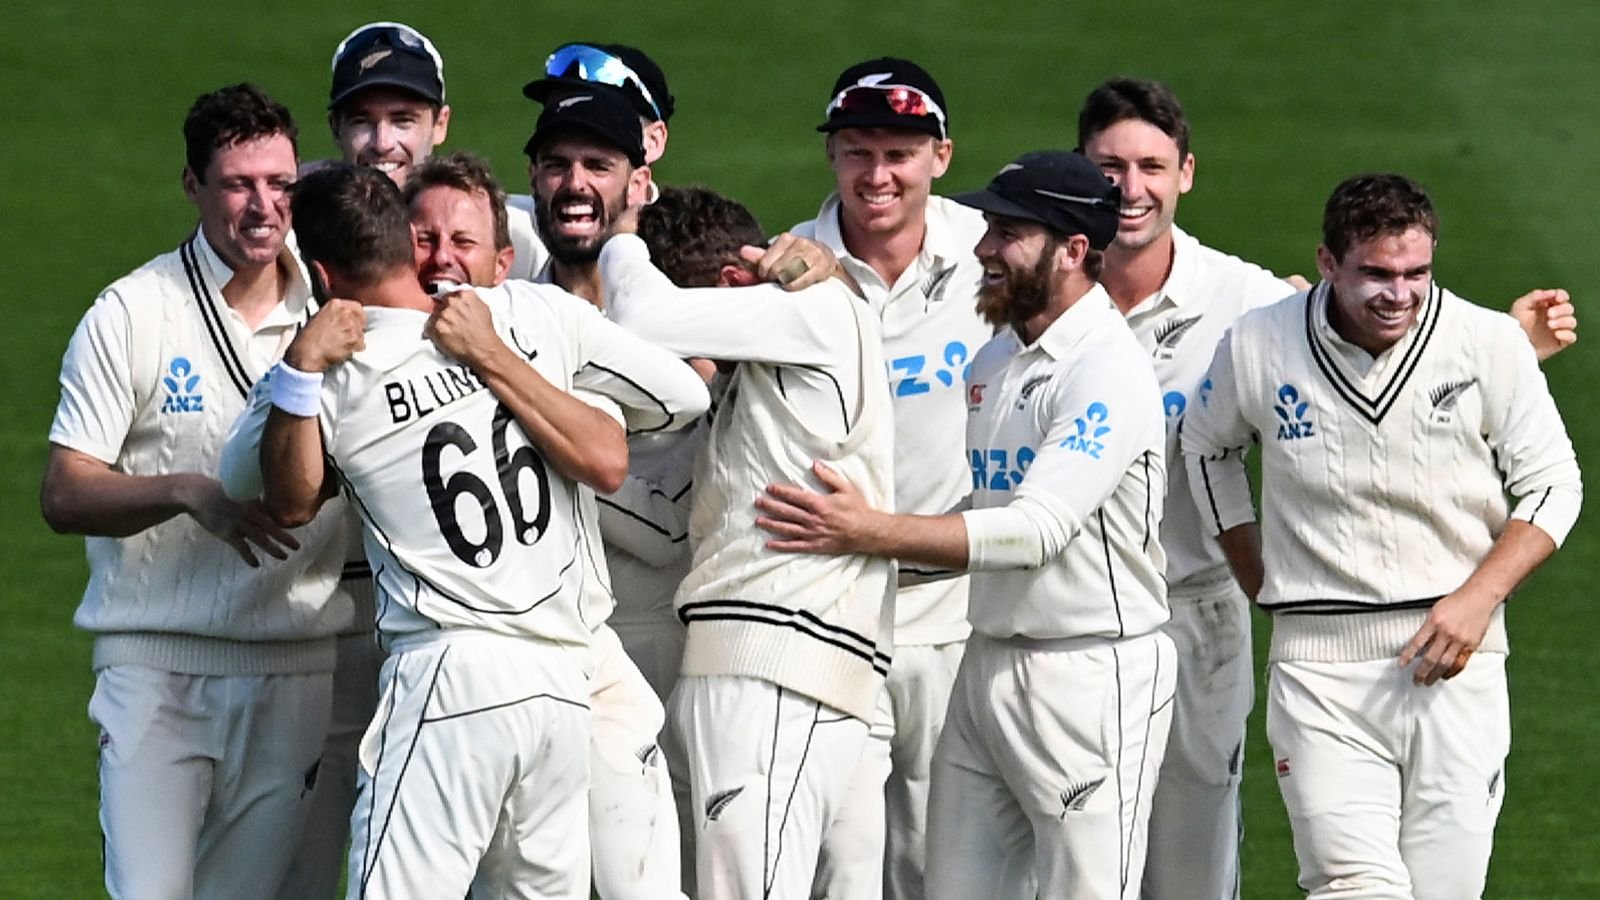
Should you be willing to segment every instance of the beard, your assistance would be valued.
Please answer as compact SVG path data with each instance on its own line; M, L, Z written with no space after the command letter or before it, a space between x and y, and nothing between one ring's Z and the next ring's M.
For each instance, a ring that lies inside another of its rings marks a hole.
M533 207L534 225L539 236L552 258L564 264L584 264L596 262L607 236L610 225L609 207L606 198L597 193L586 195L570 191L560 191L547 203L536 198ZM557 230L554 210L571 200L586 200L592 203L597 230L593 235L566 235ZM619 201L615 207L620 210L624 204Z
M1043 312L1049 302L1051 273L1054 254L1053 242L1041 254L1037 263L1029 270L1011 270L1007 272L1004 283L993 287L985 285L978 291L977 312L990 324L996 327L1017 326Z

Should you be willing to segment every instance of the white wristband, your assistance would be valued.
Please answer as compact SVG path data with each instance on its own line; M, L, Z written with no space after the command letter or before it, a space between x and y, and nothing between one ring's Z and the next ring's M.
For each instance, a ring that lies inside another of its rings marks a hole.
M320 409L323 374L319 372L311 373L301 372L283 361L278 361L271 374L271 398L273 405L289 414L302 417L312 417L318 415Z

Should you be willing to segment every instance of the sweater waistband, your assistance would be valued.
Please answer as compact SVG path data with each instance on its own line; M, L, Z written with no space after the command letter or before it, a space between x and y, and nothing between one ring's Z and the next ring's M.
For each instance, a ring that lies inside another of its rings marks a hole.
M303 641L243 641L187 634L152 632L102 633L94 639L93 666L95 670L117 665L139 665L179 674L214 676L252 676L331 673L336 667L336 639L332 636Z
M1429 614L1427 607L1342 613L1277 613L1273 615L1269 661L1357 662L1397 657L1425 622ZM1507 654L1509 647L1502 605L1496 609L1477 652Z

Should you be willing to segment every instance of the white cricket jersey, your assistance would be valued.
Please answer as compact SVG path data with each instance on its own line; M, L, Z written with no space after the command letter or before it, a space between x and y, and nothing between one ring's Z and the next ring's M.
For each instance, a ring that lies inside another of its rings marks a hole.
M879 314L895 423L895 493L897 513L936 515L951 510L969 492L970 470L966 462L964 384L972 357L995 333L976 311L976 298L983 271L973 252L987 227L980 212L939 196L928 197L925 238L920 253L892 286L886 283L871 266L849 253L841 233L839 199L835 193L824 202L816 219L795 225L791 232L827 245L861 286L869 305ZM963 576L901 586L896 594L895 643L900 645L944 643L964 639L969 629L966 619L968 579Z
M813 460L824 460L856 485L875 508L892 507L893 430L876 316L837 280L792 293L770 284L740 288L678 289L651 263L645 243L631 234L609 239L599 259L609 308L615 320L676 355L739 362L714 415L706 449L698 457L690 530L694 565L675 597L678 613L688 627L683 670L684 675L739 675L769 680L870 722L889 662L892 637L892 563L862 555L830 556L788 555L766 548L767 534L755 526L755 497L774 481L822 487L810 471Z
M444 627L463 627L585 646L596 622L586 621L580 596L593 569L583 563L575 484L547 465L514 418L468 367L443 354L421 334L427 315L419 310L367 308L366 348L324 377L322 420L325 447L363 517L367 553L378 585L378 630L390 636ZM657 430L681 426L704 410L707 400L702 382L679 362L612 325L586 303L560 289L510 281L502 287L476 290L494 316L497 332L548 381L564 390L579 385L618 399L624 407L653 414Z
M673 597L692 564L687 530L691 508L694 462L709 430L703 420L693 426L671 433L633 436L629 438L629 475L620 491L598 498L599 522L617 604L614 618L619 622L658 622L673 615Z
M1150 355L1161 389L1166 424L1167 496L1160 530L1162 547L1167 555L1167 582L1173 586L1190 579L1207 583L1228 575L1227 564L1216 541L1202 521L1191 494L1179 447L1179 433L1184 413L1193 402L1220 338L1241 314L1276 302L1295 292L1293 288L1263 268L1211 248L1173 226L1174 251L1170 274L1159 290L1126 313L1128 324Z
M688 519L694 457L704 441L703 419L694 425L669 432L633 433L629 435L629 472L621 489L602 497L586 486L580 486L579 509L586 526L586 539L593 552L588 555L595 569L593 583L604 589L604 597L595 596L590 604L618 623L644 622L653 624L674 616L672 606L677 588L689 570ZM528 280L543 284L554 284L547 256L543 265ZM598 406L594 395L579 391L579 398Z
M1164 434L1157 381L1145 354L1103 288L1097 285L1056 319L1033 344L1025 347L1013 329L1005 329L976 354L968 386L969 418L967 430L972 510L965 512L972 583L969 616L974 631L996 639L1122 638L1151 633L1167 620L1165 561L1158 534L1165 488Z
M1194 492L1212 534L1252 519L1241 450L1259 436L1262 446L1262 526L1265 581L1258 602L1276 614L1273 657L1368 659L1397 654L1421 623L1433 601L1459 587L1483 559L1511 516L1539 526L1559 545L1571 528L1581 503L1580 475L1570 441L1527 338L1512 317L1475 306L1433 284L1410 332L1375 358L1341 338L1327 322L1329 287L1325 284L1242 318L1219 347L1197 405L1189 408L1182 440ZM1310 619L1336 623L1345 640L1284 649L1278 632L1297 633ZM1504 625L1499 612L1482 649L1505 651ZM1365 611L1407 613L1399 616L1330 615Z
M62 363L60 402L50 434L50 442L91 456L133 476L215 472L226 430L244 406L252 382L273 363L306 315L310 291L296 261L287 251L281 262L292 277L284 300L253 330L228 306L221 292L233 273L197 231L175 251L159 257L108 287L80 322ZM132 663L188 674L257 674L332 671L333 635L351 622L350 600L333 592L344 560L336 515L296 530L302 548L282 562L260 554L261 568L252 568L190 516L180 515L128 537L86 537L91 577L74 622L96 634L96 666Z
M548 266L550 255L537 232L533 216L535 199L529 195L507 195L506 205L507 223L514 251L514 259L507 275L508 279L532 281L544 280L540 276Z

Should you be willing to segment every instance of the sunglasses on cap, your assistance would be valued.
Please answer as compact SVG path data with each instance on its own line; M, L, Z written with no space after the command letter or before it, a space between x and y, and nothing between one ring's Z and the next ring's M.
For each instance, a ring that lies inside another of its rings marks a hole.
M378 22L360 27L349 35L338 45L333 54L332 67L336 69L342 59L348 54L362 52L379 45L406 49L425 54L431 58L442 82L443 61L432 42L413 28L397 22Z
M554 78L575 78L583 81L636 90L654 112L656 120L662 120L661 108L641 77L618 56L596 47L580 44L568 44L560 47L548 57L545 66L546 76Z
M825 110L825 117L831 117L836 111L855 112L880 112L885 106L897 115L926 117L931 115L938 123L941 135L947 133L945 112L926 92L908 85L888 84L856 84L843 90L830 101Z

